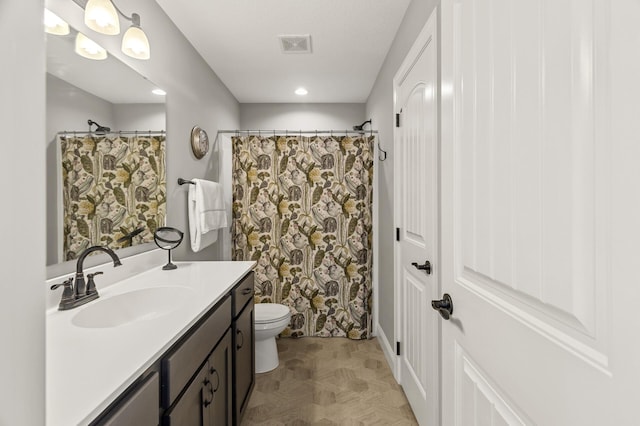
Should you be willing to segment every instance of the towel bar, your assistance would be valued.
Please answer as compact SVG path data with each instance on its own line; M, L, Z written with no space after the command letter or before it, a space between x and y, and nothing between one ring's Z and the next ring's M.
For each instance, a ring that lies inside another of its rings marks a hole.
M179 185L187 184L191 184L195 185L195 182L183 179L184 178L178 178L177 182L178 182Z

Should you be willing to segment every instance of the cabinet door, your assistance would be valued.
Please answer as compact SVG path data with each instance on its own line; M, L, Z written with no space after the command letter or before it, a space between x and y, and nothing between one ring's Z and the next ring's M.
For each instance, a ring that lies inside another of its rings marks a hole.
M254 308L253 301L251 301L233 323L234 347L234 403L235 425L240 424L241 419L249 399L255 380L255 348L254 323Z
M211 396L210 392L211 386L208 370L208 365L206 362L200 369L191 383L186 389L183 394L163 418L163 426L205 426L210 424L209 409L211 402Z
M110 412L103 420L97 422L97 424L105 426L157 426L159 418L159 402L158 398L159 394L159 375L155 372L151 374L115 407Z
M228 332L218 344L209 358L208 366L208 370L210 385L208 396L212 403L208 406L210 420L209 425L213 426L224 425L232 425L232 341L230 333Z

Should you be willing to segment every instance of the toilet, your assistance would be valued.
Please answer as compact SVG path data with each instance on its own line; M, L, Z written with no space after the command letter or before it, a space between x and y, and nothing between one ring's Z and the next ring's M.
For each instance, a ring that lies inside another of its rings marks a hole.
M280 304L270 303L259 303L255 305L255 367L256 373L262 373L270 371L276 368L279 364L279 360L275 338L279 334L286 328L289 323L291 315L290 311L288 307Z

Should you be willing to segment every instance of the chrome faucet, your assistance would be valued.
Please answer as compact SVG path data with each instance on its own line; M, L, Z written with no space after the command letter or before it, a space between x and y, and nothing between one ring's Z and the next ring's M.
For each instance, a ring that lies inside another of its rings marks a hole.
M78 258L76 267L75 286L73 284L73 278L68 279L62 283L51 286L51 291L61 286L65 286L59 306L59 310L68 310L82 305L99 297L94 281L94 276L104 272L98 272L87 274L87 280L86 284L83 270L83 264L86 257L90 254L97 251L102 251L108 254L112 259L115 267L122 265L117 255L110 248L103 246L92 246L83 251Z

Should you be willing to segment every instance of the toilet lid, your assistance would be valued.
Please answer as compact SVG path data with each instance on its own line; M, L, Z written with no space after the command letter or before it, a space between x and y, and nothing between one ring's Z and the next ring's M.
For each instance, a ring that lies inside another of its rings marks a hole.
M270 303L260 303L255 305L255 322L263 323L272 322L278 321L287 317L291 314L288 307L280 304Z

